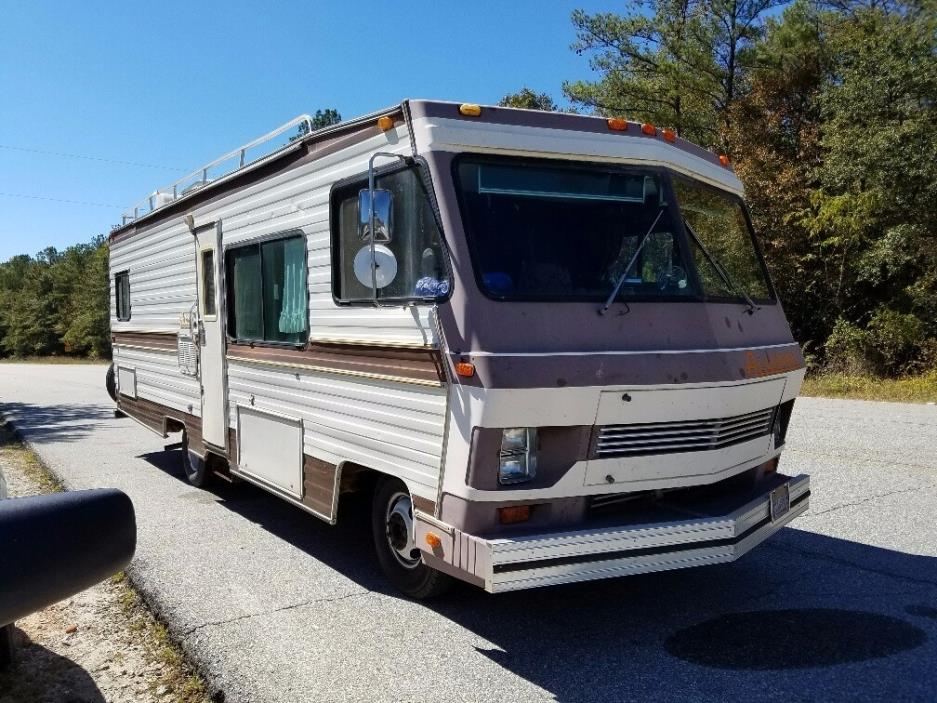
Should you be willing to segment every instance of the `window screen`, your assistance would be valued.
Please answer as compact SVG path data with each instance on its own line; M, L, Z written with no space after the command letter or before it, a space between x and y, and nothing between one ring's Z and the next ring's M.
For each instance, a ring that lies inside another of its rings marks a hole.
M202 252L202 290L203 308L205 316L212 316L216 315L215 271L214 262L214 250L206 250Z
M115 279L116 312L118 320L123 321L130 320L131 314L129 276L129 271L124 271L116 274Z
M231 335L240 340L276 342L298 344L305 343L307 336L306 239L300 235L230 249L226 255L226 264L228 287L228 328Z
M378 300L422 300L446 297L450 288L448 270L441 244L441 233L417 166L376 177L376 189L390 191L392 198L392 230L389 237L378 235L375 261L393 272L376 291ZM332 198L333 296L341 302L358 302L371 301L372 295L370 276L370 236L359 231L358 193L367 187L366 179L334 189Z

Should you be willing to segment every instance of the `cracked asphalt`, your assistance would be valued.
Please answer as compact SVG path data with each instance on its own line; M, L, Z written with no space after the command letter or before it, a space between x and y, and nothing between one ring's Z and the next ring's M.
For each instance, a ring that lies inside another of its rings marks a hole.
M365 504L343 506L339 525L333 528L251 486L220 484L208 492L188 487L179 466L179 450L127 419L115 419L104 391L104 366L1 364L0 408L70 489L113 485L129 493L137 509L139 545L131 570L132 579L226 701L690 701L937 700L937 406L808 399L797 400L781 471L812 474L811 511L735 564L494 596L466 586L430 605L406 601L387 588L372 557Z

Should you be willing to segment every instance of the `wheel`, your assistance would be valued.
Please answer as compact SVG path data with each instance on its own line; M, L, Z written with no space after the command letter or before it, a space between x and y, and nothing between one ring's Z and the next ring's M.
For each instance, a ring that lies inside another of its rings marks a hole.
M13 624L8 625L0 628L0 671L11 665L14 657L14 641Z
M414 538L413 514L411 497L405 485L400 480L387 478L378 483L375 489L372 508L372 529L376 553L381 568L392 584L407 596L416 599L427 599L440 594L452 586L453 578L423 563Z
M187 431L183 429L181 442L182 446L182 464L185 475L191 485L198 488L202 488L208 484L212 474L209 468L209 463L207 459L201 459L189 451L189 445Z
M108 369L106 376L106 388L108 395L115 403L117 400L116 384L115 373L113 364L111 364Z

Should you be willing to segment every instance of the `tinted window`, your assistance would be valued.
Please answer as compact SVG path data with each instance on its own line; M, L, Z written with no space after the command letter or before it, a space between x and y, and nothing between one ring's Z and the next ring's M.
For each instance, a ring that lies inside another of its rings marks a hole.
M676 178L674 186L678 201L694 250L694 257L704 293L709 296L739 298L739 286L752 298L767 299L770 295L765 273L756 251L750 229L740 200L726 193ZM729 281L719 271L720 266L728 276Z
M115 275L115 286L116 308L117 320L124 321L131 319L129 275L129 271L120 272Z
M441 242L441 234L424 183L416 166L376 177L375 189L390 191L392 199L391 231L378 226L378 236L375 245L375 262L384 269L375 275L377 286L376 295L379 300L409 300L432 299L446 296L449 291L449 277ZM371 236L359 229L359 192L367 187L367 179L334 189L332 199L333 293L340 302L357 302L370 301L372 297L370 261Z
M214 262L214 250L206 250L202 252L202 274L203 278L202 293L204 313L207 317L216 315L215 271Z
M226 265L228 286L228 333L237 339L301 344L307 340L307 302L305 237L297 236L229 249L226 255Z
M463 158L457 162L456 173L463 218L479 284L489 296L503 299L605 301L618 286L618 299L653 298L683 298L695 294L675 228L667 180L656 172L591 165L578 165L499 159Z

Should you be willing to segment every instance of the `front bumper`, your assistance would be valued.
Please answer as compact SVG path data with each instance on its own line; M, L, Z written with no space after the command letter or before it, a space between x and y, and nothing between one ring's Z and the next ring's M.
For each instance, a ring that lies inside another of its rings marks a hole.
M431 566L483 587L490 592L501 592L734 561L807 510L809 498L809 475L801 475L791 478L782 476L762 494L737 506L729 504L726 512L672 520L520 536L512 538L487 538L470 535L419 512L415 514L416 544L426 545L429 532L440 538L440 546L423 552L424 561ZM785 480L789 488L790 510L772 521L770 505L770 491Z

